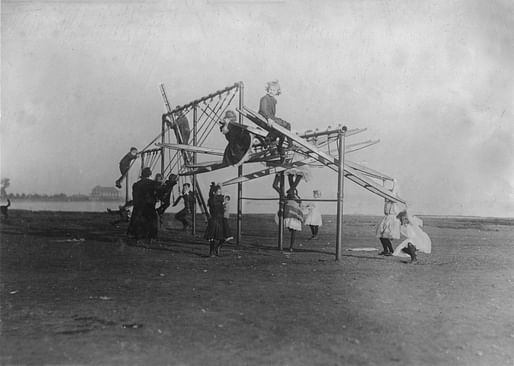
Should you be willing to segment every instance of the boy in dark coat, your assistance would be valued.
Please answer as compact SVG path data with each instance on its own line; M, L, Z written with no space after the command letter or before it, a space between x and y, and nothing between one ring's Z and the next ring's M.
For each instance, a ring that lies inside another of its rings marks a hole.
M116 180L115 184L117 188L121 188L121 182L126 176L130 168L132 161L132 160L136 160L138 151L136 147L131 147L130 151L120 160L119 165L121 176L118 180Z

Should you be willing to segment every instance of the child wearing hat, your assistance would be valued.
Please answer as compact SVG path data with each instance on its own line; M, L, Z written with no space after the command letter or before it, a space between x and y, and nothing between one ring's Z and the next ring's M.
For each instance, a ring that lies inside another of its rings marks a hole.
M136 159L137 157L138 149L135 147L131 147L129 152L121 159L119 163L119 167L121 175L119 179L117 180L116 180L115 184L117 188L121 188L121 182L126 176L130 168L132 161Z
M227 110L220 124L220 130L225 136L228 143L224 151L223 162L232 165L237 165L244 161L245 158L250 151L251 145L251 137L249 132L234 125L237 121L237 117L234 111L230 110Z

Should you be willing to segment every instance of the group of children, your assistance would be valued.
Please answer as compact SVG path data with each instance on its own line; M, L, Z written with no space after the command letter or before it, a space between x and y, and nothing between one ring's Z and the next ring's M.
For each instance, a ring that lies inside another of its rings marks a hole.
M391 256L410 257L412 263L417 261L416 251L420 251L428 254L431 253L431 241L429 237L421 228L423 225L423 221L415 216L410 215L406 209L402 209L398 203L385 199L384 208L384 216L379 222L376 229L376 235L382 245L383 251L378 255ZM405 238L394 250L392 244L392 240L399 240L403 234ZM393 182L393 187L391 191L396 194L397 186L396 182Z
M378 224L376 234L384 250L379 255L389 256L393 255L410 256L412 263L417 260L416 251L431 252L430 237L420 228L423 224L421 220L408 214L406 210L400 210L398 204L386 199L384 206L384 216ZM321 214L316 203L312 201L303 206L296 188L302 178L302 174L288 173L289 187L283 212L279 211L277 216L283 215L285 227L290 231L290 245L289 250L293 251L296 233L302 229L302 224L308 225L311 230L311 239L317 239L319 228L322 224ZM224 196L219 185L211 183L208 204L210 216L204 238L210 242L210 256L219 255L222 245L232 238L228 221L230 196ZM245 156L250 152L252 143L249 132L240 128L232 128L238 119L234 111L228 110L220 122L220 130L228 141L223 158L224 164L239 165L245 160ZM277 96L281 94L281 88L278 80L267 82L265 89L266 93L260 100L258 113L269 122L273 122L288 130L292 128L288 122L276 116ZM174 207L183 199L185 207L174 216L182 224L185 231L190 225L187 218L193 213L195 198L189 183L185 183L182 189L182 194L173 202ZM265 138L260 138L262 144L277 152L283 164L284 160L284 148L285 136L271 130ZM133 146L119 163L121 176L116 182L116 187L121 188L121 182L126 176L133 160L137 158L138 150ZM155 211L161 219L164 212L170 205L171 189L175 183L168 181L163 184L161 175L157 174L156 179L168 194L161 199L161 206ZM183 143L188 143L190 131L183 128L184 123L178 123ZM407 238L394 250L391 240L399 240L402 234ZM279 192L279 175L277 175L272 187ZM321 191L314 190L313 195L314 199L320 199ZM120 208L120 212L127 213L129 204ZM181 114L179 119L187 122L187 118ZM392 191L396 194L394 184ZM287 141L290 146L292 141Z

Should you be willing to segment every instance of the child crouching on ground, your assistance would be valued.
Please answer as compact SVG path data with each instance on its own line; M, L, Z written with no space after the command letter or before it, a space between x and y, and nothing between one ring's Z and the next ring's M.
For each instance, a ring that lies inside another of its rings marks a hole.
M423 224L422 220L414 216L410 216L405 210L397 214L401 224L400 233L407 238L397 246L393 253L394 256L406 257L410 256L411 259L411 263L417 261L416 251L420 251L429 254L431 253L431 240L429 237L421 228Z

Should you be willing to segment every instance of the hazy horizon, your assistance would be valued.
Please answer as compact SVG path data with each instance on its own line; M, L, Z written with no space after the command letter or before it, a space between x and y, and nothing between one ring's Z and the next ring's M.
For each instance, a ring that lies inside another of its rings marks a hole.
M143 147L160 132L160 119L164 109L158 84L165 83L172 105L181 105L242 80L245 84L245 104L256 109L266 81L279 78L284 93L278 98L277 115L290 121L297 131L342 123L351 128L367 128L368 132L351 138L351 142L380 138L381 143L348 158L399 179L400 192L414 212L454 215L508 217L514 214L514 3L507 1L328 1L188 1L121 1L109 3L81 0L64 2L50 1L3 1L1 11L1 150L0 169L2 178L11 178L8 192L86 194L96 185L112 186L119 174L118 162L131 146ZM346 206L350 212L382 212L383 200L345 180ZM299 185L301 197L310 198L313 189L322 190L326 199L335 197L337 176L326 169L315 170L313 180ZM245 195L274 197L270 177L244 185ZM234 167L198 178L206 191L210 180L222 181L237 175ZM224 148L224 139L218 135L213 147ZM234 196L233 185L226 190Z

